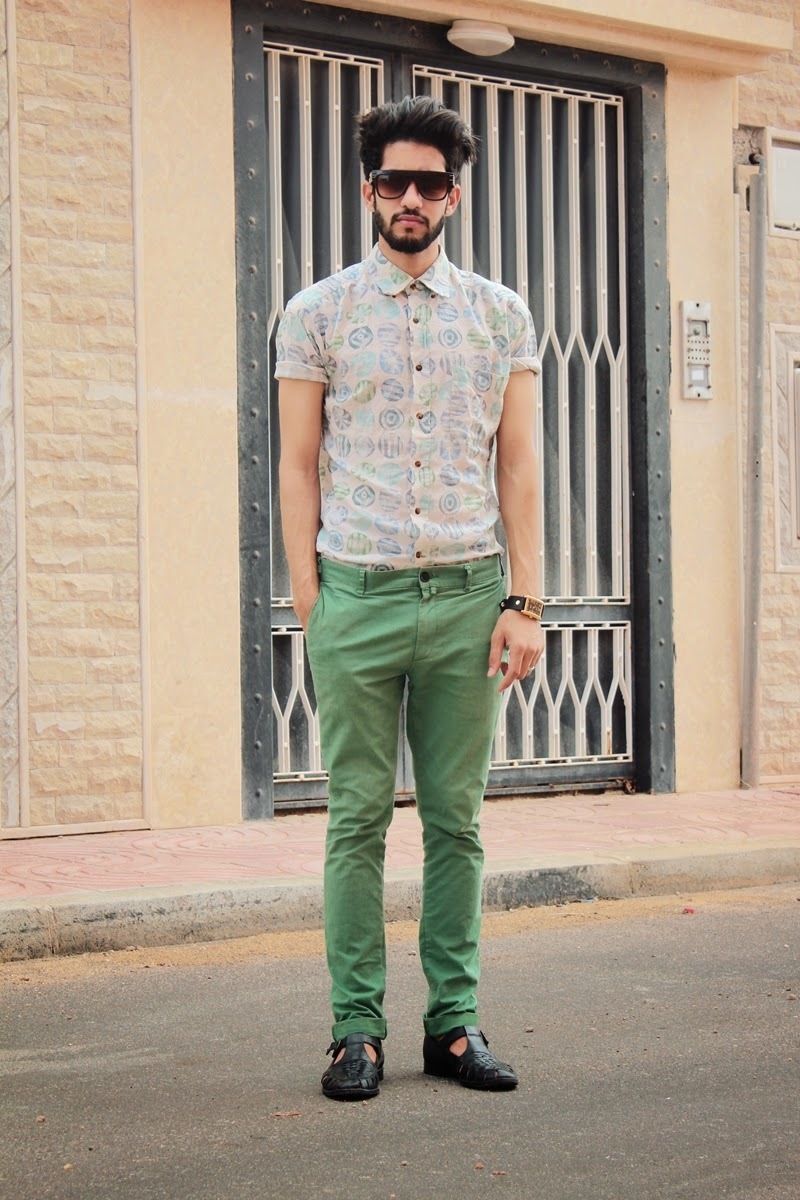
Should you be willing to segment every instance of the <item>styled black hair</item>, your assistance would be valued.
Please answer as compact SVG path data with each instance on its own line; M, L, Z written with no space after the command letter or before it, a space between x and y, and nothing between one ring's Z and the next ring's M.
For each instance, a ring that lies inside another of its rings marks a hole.
M435 147L443 154L447 170L458 176L465 163L474 163L477 158L477 139L458 113L448 108L441 102L427 96L407 97L398 102L387 102L358 115L356 123L356 138L365 178L369 178L370 172L381 169L385 147L397 141L407 141Z

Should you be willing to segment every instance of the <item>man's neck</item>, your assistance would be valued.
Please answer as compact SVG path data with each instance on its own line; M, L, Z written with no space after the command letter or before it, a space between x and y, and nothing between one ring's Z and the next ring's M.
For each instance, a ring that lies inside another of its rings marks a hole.
M438 239L422 252L415 254L403 254L392 249L379 234L378 242L380 250L389 261L415 279L419 278L426 273L438 258L440 247Z

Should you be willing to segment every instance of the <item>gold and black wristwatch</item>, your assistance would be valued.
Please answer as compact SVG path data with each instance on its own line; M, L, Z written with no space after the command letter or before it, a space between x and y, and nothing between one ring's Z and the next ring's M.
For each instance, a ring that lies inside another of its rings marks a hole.
M544 601L529 595L511 595L500 602L499 607L504 611L508 610L517 611L534 620L541 620L544 612Z

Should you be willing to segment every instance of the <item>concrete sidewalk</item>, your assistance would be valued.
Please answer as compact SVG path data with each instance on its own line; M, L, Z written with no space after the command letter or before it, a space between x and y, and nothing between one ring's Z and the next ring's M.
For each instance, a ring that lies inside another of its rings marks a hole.
M239 826L94 834L0 842L0 960L234 937L264 932L315 927L321 924L325 813L299 813ZM577 794L487 800L481 826L486 853L485 904L489 910L550 903L702 891L717 888L800 881L800 784L779 789L667 795ZM414 807L398 807L387 841L386 920L416 917L419 911L422 854L420 828Z

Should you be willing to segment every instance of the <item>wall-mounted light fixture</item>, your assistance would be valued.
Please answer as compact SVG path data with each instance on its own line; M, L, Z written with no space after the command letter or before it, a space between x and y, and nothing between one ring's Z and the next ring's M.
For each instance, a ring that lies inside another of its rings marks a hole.
M468 53L479 56L492 56L500 54L512 48L515 40L506 25L475 20L459 19L454 21L447 33L448 41Z

